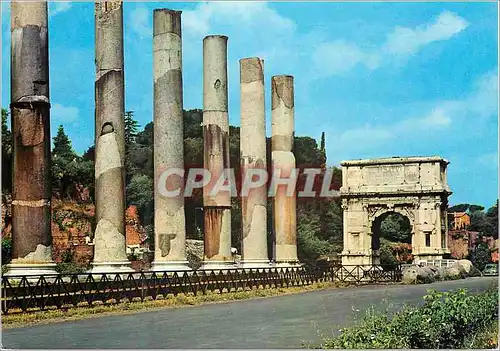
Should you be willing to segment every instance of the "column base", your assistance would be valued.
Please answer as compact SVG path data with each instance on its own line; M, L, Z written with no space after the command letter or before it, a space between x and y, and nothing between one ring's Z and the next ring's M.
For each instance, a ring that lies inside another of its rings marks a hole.
M35 264L23 263L11 263L7 265L9 270L2 275L7 277L14 276L29 276L52 275L56 275L59 273L55 270L56 264L54 263L39 263Z
M187 260L185 261L153 261L151 269L151 271L157 272L161 272L165 271L169 272L178 271L190 271L192 270L188 265L189 262Z
M112 273L110 274L117 273L132 273L136 272L130 267L130 261L116 261L114 262L93 262L91 268L88 273L97 274Z
M255 260L243 260L240 264L238 268L249 269L250 269L257 268L255 269L270 268L271 264L269 260L265 259L257 259Z
M234 262L230 261L204 261L202 265L199 269L200 270L217 270L232 269L237 268Z

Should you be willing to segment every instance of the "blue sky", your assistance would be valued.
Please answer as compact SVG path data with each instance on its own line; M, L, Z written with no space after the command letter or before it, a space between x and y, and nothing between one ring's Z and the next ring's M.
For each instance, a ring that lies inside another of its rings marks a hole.
M469 202L492 206L498 195L498 24L496 3L280 3L258 2L166 3L126 2L124 6L126 109L133 110L142 127L152 119L152 9L164 7L182 10L183 42L184 108L202 108L202 38L209 34L228 34L229 105L230 123L239 126L239 58L257 56L265 60L268 136L270 132L270 77L277 74L295 75L296 135L318 138L325 131L328 163L337 166L341 160L390 156L439 155L449 160L449 183L453 193L449 203ZM94 89L94 26L93 2L59 2L49 4L51 127L53 136L58 125L63 124L73 143L75 150L80 153L93 143ZM10 10L8 4L2 3L2 107L9 107Z

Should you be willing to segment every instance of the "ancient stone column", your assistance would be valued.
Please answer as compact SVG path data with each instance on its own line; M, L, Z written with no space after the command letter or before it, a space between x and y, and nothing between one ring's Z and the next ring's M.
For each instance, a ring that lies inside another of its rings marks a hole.
M273 76L271 81L272 85L272 157L273 175L276 169L281 170L280 178L289 178L295 168L295 158L292 151L294 140L294 95L293 76L283 75L278 76ZM283 185L277 187L273 205L274 227L276 246L276 255L275 260L277 265L292 265L298 263L297 254L296 231L296 193L294 188L293 194L289 195L286 193L287 187Z
M184 170L183 135L182 51L181 40L181 11L174 11L167 9L155 9L153 15L153 56L154 90L154 160L155 188L154 192L155 230L155 253L153 265L153 270L159 271L174 270L189 270L186 254L185 212L184 214L183 180L180 174L169 174L175 169ZM166 193L179 190L177 194Z
M269 267L269 262L267 250L267 189L265 180L261 186L260 179L252 179L259 177L258 173L267 172L266 154L265 107L264 82L264 61L259 58L245 58L240 60L241 115L240 142L240 156L242 179L245 184L242 188L241 198L242 214L242 264L244 268L250 268ZM251 182L256 184L250 187Z
M55 273L55 265L52 260L51 213L51 172L50 165L51 149L50 126L49 81L47 6L46 1L28 2L13 1L11 8L11 108L13 139L13 172L12 217L13 257L8 275L31 275Z
M123 10L121 1L95 2L95 54L96 70L95 93L95 180L96 226L94 240L94 258L92 272L104 272L131 271L126 255L125 224L125 192L124 188L125 178L124 160L125 156L124 133L124 99Z
M210 171L212 182L204 188L204 264L201 268L208 269L226 268L233 264L231 253L231 194L227 191L221 191L211 194L214 185L223 173L224 169L229 169L229 132L228 109L227 64L227 36L213 35L204 38L203 43L203 126L204 148L204 168Z

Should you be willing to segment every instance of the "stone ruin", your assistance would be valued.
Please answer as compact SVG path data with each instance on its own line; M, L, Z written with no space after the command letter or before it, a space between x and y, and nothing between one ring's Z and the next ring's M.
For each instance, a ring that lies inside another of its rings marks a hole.
M55 273L51 252L51 229L50 118L47 1L21 2L13 1L11 16L11 107L13 138L13 180L12 221L13 255L9 275L32 275ZM344 216L344 239L343 264L370 265L379 263L377 241L372 231L373 222L387 211L399 212L411 220L413 253L420 259L435 259L448 252L446 242L446 212L449 190L446 179L447 161L437 157L347 161L342 163L343 181L341 193ZM121 0L95 2L95 64L95 190L96 212L95 249L91 272L132 272L126 254L125 227L124 108L123 4ZM161 172L170 168L183 168L183 117L181 11L157 8L153 13L153 73L154 169L155 253L152 270L160 271L187 270L184 197L163 197L158 186ZM229 167L229 124L228 115L227 36L209 35L203 39L203 112L204 168L217 176ZM240 59L241 117L241 165L244 173L251 169L266 167L264 62L260 57ZM295 167L295 158L292 150L294 137L294 81L292 76L280 75L271 77L272 162L286 177ZM222 191L215 196L204 190L204 211L205 221L203 269L235 268L231 250L231 193ZM242 268L263 268L271 266L267 252L267 191L263 187L253 189L242 204ZM283 187L278 187L273 200L275 266L297 266L296 196L287 196Z
M12 67L11 104L14 139L14 177L12 211L13 258L8 275L33 275L54 273L55 265L51 258L50 199L50 121L47 1L21 2L14 1L12 5L11 22ZM95 183L96 227L94 241L95 248L91 272L132 272L126 253L125 229L124 106L123 3L119 1L95 2L95 58L96 68L95 91ZM184 198L161 196L157 184L164 169L184 167L183 142L182 48L181 11L158 9L153 11L154 161L155 187L154 197L155 225L155 253L152 270L160 271L187 270ZM229 166L229 134L227 68L227 36L209 35L203 41L203 99L204 167L217 175ZM253 168L266 166L264 86L264 61L258 57L240 60L242 116L241 139L242 166ZM204 192L204 208L205 224L203 269L235 268L231 245L231 193L221 191L215 196ZM272 161L287 170L296 167L292 150L294 129L293 76L273 76L272 81ZM266 189L252 189L242 208L243 228L242 267L265 268L270 266L267 250ZM275 199L276 265L297 266L295 199L279 191Z

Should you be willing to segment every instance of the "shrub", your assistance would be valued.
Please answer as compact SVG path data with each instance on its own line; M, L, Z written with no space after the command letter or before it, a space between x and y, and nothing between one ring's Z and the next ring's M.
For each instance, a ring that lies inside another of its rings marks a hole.
M4 265L10 262L12 258L12 242L11 238L2 238L2 254L2 265Z
M396 259L390 246L386 245L381 245L379 253L380 253L380 264L384 266L393 267L395 267L398 263L397 259Z
M489 248L487 244L485 243L480 243L475 249L472 254L471 260L474 266L478 268L480 271L484 271L485 265L491 262L491 253Z
M488 328L498 318L498 290L492 289L479 295L471 295L464 289L451 292L438 292L432 291L424 297L425 302L422 307L405 307L390 318L388 312L375 312L373 308L367 311L363 319L353 326L342 330L340 334L334 338L325 340L320 348L353 348L357 349L374 348L424 348L428 349L464 347L467 340Z

